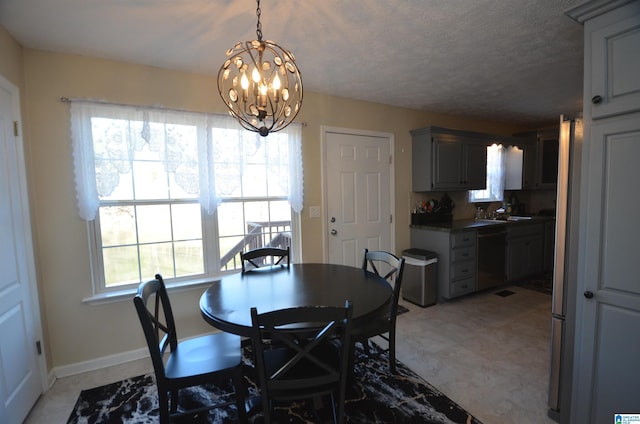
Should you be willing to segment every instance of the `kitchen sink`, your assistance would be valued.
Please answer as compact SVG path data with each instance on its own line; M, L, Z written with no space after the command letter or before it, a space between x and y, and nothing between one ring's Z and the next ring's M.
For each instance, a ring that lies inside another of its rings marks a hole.
M519 216L509 216L507 219L507 221L514 221L531 220L532 218L533 217Z
M531 220L532 218L533 217L521 216L515 216L511 215L513 216L499 218L487 219L481 219L477 220L480 222L489 223L499 223L509 221L522 221Z

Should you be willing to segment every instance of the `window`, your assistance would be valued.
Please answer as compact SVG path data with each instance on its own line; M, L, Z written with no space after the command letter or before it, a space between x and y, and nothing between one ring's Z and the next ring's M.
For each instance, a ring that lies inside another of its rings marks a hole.
M483 190L469 190L469 202L473 203L502 201L504 197L505 177L505 160L504 149L502 145L494 144L487 147L487 177L486 188Z
M224 272L240 269L239 253L243 250L268 245L279 247L290 246L297 237L295 221L302 206L302 172L299 125L290 125L287 129L264 138L240 128L231 117L73 101L72 106L72 132L78 204L81 217L89 222L95 293L115 291L136 287L140 282L161 273L167 282L204 281Z

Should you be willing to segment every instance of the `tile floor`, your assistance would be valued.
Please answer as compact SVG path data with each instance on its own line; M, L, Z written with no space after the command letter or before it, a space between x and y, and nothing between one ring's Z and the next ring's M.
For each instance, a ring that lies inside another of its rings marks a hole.
M411 311L398 317L397 358L486 424L537 424L554 423L547 415L547 402L551 296L510 285L511 296L501 297L494 294L497 290L467 296L461 299L424 308L402 301ZM152 371L149 360L139 360L130 363L60 379L39 400L26 420L26 424L65 423L81 390Z

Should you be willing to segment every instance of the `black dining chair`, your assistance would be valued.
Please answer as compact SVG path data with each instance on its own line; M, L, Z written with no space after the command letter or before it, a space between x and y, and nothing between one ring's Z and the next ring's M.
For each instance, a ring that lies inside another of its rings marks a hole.
M258 248L245 252L241 252L241 256L242 272L245 273L257 268L268 266L274 267L279 265L288 267L290 263L290 248L288 245L285 249L269 247Z
M154 369L158 392L160 419L161 424L169 423L171 419L189 415L196 415L214 408L236 404L239 422L247 422L245 406L245 387L242 372L240 337L225 333L219 333L193 338L178 342L173 314L164 282L161 275L157 274L154 279L140 284L136 295L133 300L146 339ZM235 395L231 401L198 407L186 410L182 408L178 409L180 389L210 383L216 384L231 381L235 390Z
M353 336L354 342L361 342L367 354L369 354L369 346L368 341L370 337L379 336L388 342L389 367L391 373L396 374L396 322L404 265L404 258L399 258L391 253L383 251L370 251L365 248L362 268L384 278L392 284L393 288L393 295L388 310L382 315L373 319L354 329Z
M306 399L308 404L318 404L323 398L330 397L334 423L343 424L346 384L347 380L352 319L352 303L347 300L345 307L313 306L284 309L259 314L255 307L251 309L252 325L252 342L262 402L265 424L272 422L273 404L279 402L288 402Z

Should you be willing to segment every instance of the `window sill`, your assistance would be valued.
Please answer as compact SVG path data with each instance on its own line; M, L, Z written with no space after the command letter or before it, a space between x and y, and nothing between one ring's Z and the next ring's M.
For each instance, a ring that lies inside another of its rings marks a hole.
M99 305L124 301L130 301L137 294L137 288L114 291L94 294L94 295L83 299L82 302L91 305ZM170 293L202 288L205 288L211 285L215 280L196 280L192 281L185 281L171 284L167 284L167 291Z

